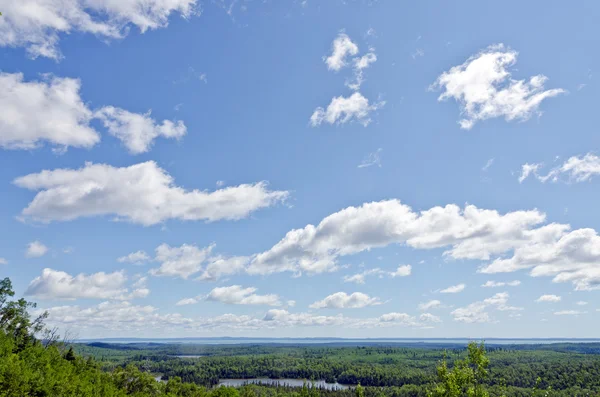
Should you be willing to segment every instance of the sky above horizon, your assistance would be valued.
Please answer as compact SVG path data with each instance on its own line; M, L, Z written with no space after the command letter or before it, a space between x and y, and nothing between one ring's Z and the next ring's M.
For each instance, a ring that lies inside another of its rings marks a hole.
M37 312L49 311L48 324L79 338L229 336L298 337L591 337L600 324L600 216L593 198L599 193L600 171L594 113L597 84L600 4L589 2L427 2L365 1L107 0L0 0L0 277L10 277L17 295L38 303Z

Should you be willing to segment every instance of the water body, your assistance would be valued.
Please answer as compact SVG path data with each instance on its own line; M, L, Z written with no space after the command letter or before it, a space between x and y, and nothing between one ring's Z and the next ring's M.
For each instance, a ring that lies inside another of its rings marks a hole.
M305 381L297 379L281 379L259 378L255 378L251 379L221 379L219 382L219 386L223 385L233 387L239 387L248 384L252 384L275 385L293 387L302 387ZM350 388L352 386L336 383L329 383L322 380L320 381L306 382L309 387L313 385L316 387L331 390L342 390Z
M79 343L103 342L108 343L144 343L177 344L222 345L267 344L302 345L329 344L360 346L383 344L390 345L409 345L420 344L424 345L453 344L465 345L472 341L485 340L487 345L515 345L538 344L567 343L600 343L600 339L589 338L585 339L567 338L513 338L509 339L497 338L422 338L374 338L356 339L334 338L105 338L103 339L79 339Z
M196 358L205 357L208 355L174 355L169 357L175 357L185 359Z

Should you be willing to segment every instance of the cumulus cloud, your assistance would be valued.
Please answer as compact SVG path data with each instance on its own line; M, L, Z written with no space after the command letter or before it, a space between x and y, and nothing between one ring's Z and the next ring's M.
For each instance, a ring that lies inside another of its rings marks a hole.
M39 241L35 240L37 241L30 242L27 247L25 255L28 258L37 258L45 255L48 251L48 247Z
M543 183L548 181L555 182L563 181L570 182L585 182L600 174L600 157L591 153L578 156L572 156L562 164L552 169L545 175L540 175L539 172L543 164L531 164L527 163L522 166L522 172L519 178L520 184L531 175Z
M395 277L405 277L410 275L412 270L412 269L411 265L402 265L397 268L394 272L390 272L390 276Z
M200 297L196 297L194 298L186 298L181 300L176 303L177 306L189 305L198 303L201 299Z
M515 287L520 285L522 283L518 280L514 280L514 281L507 282L503 282L487 281L486 283L482 284L482 287L487 288L503 287L508 286Z
M563 299L561 297L556 295L551 295L547 294L539 297L536 301L537 302L559 302Z
M592 290L600 288L600 238L594 229L579 229L571 231L569 225L551 224L528 232L525 241L515 248L513 255L507 258L497 258L491 263L478 270L483 273L494 273L511 272L531 268L530 275L536 277L552 277L554 283L570 282L574 285L576 290Z
M31 58L45 57L59 60L62 56L58 45L61 36L74 32L89 33L104 39L124 38L129 30L130 26L136 26L142 34L147 31L167 26L170 15L175 12L186 18L192 15L196 4L196 0L96 0L92 1L80 0L0 0L3 16L0 20L0 47L24 47Z
M366 127L371 121L371 113L377 110L385 105L385 101L380 101L372 103L358 91L364 81L364 70L377 61L377 57L372 47L367 54L352 59L353 71L353 79L345 82L346 86L355 92L348 97L342 96L333 97L327 108L319 107L314 111L309 121L313 127L319 126L324 122L331 124L343 124L354 121L359 123ZM334 41L332 45L332 54L324 59L329 69L336 72L349 65L347 58L358 54L359 50L357 45L344 33L340 33Z
M379 317L378 320L385 323L394 322L401 323L409 325L417 325L415 317L410 315L406 313L390 312L392 313L387 313Z
M463 291L466 287L466 285L464 284L457 284L459 285L454 285L447 288L441 290L440 292L443 293L458 293Z
M247 330L266 330L296 327L345 327L363 329L386 327L399 327L430 328L442 320L427 312L417 317L404 313L388 313L374 318L354 318L341 315L329 316L306 313L292 313L285 309L271 309L261 316L237 315L229 313L211 317L190 318L177 313L162 314L157 308L150 306L137 306L127 302L119 302L111 301L87 308L76 306L61 306L48 308L49 317L47 322L49 326L65 327L84 335L95 334L99 336L105 335L107 330L139 334L152 333L170 333L194 335L207 331L236 332ZM179 301L180 305L196 303L200 298Z
M258 305L281 306L280 297L274 294L262 295L255 294L258 288L252 287L244 288L239 285L233 285L228 287L218 287L213 289L207 296L207 300L211 301L215 301L228 304L251 305Z
M235 274L242 272L250 261L250 257L240 256L232 257L228 257L220 255L210 257L204 271L196 280L209 281L214 281L224 276Z
M47 77L41 81L35 81L25 82L23 74L19 73L12 74L0 73L0 135L0 147L7 149L34 149L46 143L65 148L69 147L90 148L100 142L100 135L88 124L93 116L92 112L82 100L79 94L81 84L78 79ZM8 12L0 0L0 5L4 14L0 20L0 32L8 17ZM25 7L18 2L8 2L20 9ZM0 33L0 45L2 44L2 33Z
M379 298L371 297L366 294L359 292L348 294L344 292L338 292L328 296L322 300L315 302L308 307L315 309L329 308L334 309L362 308L368 306L378 305L382 303Z
M488 260L492 255L506 252L521 244L529 228L544 221L545 215L537 211L518 211L501 215L497 211L480 209L470 204L463 209L455 205L436 207L418 213L396 200L385 201L366 203L359 207L349 207L326 217L316 226L310 224L303 228L289 231L283 239L270 249L255 256L248 267L249 274L268 274L286 271L296 272L321 273L337 269L337 258L393 244L404 244L417 249L428 249L448 247L443 256L453 259L473 259Z
M72 306L58 306L45 309L49 315L47 322L48 326L56 326L62 328L67 328L82 334L87 334L95 332L100 336L104 335L106 331L118 331L127 332L152 330L158 332L173 329L183 330L190 329L195 325L195 321L178 314L160 314L157 308L148 305L144 306L134 305L129 302L106 301L88 308L83 308L76 305Z
M412 269L412 265L401 265L394 271L385 271L379 268L370 269L353 275L347 275L343 277L343 281L347 283L351 282L358 284L364 284L367 276L372 275L378 275L380 279L385 276L396 277L401 277L410 276Z
M469 58L464 64L452 67L449 71L442 73L431 87L431 89L441 89L442 93L437 100L455 99L459 104L464 118L458 121L462 129L471 129L477 122L492 118L503 117L508 121L529 119L532 114L541 114L539 107L544 100L566 92L562 89L543 89L548 77L541 75L536 75L527 80L514 80L508 68L514 66L517 60L518 53L502 44L492 46Z
M425 311L438 308L441 307L441 302L438 300L431 300L429 301L424 303L420 303L417 308L421 311Z
M86 163L83 168L47 170L17 178L13 181L17 186L38 192L34 198L22 212L23 217L43 222L60 221L69 221L81 217L112 215L117 219L148 226L163 222L170 219L215 221L224 219L235 220L244 218L256 210L274 205L285 200L289 196L287 191L269 191L266 181L224 188L211 192L196 190L189 191L175 185L173 178L152 161L125 167L115 167L105 164Z
M156 137L173 138L178 139L184 136L187 131L185 124L181 121L173 122L165 119L160 125L152 118L150 112L143 114L134 113L118 108L108 106L102 108L95 113L95 117L102 120L109 133L122 141L131 154L140 154L149 151Z
M503 292L502 293L498 293L493 296L482 301L479 301L472 303L465 307L458 308L451 312L451 314L455 321L467 323L484 323L493 321L487 310L491 308L502 311L519 311L523 308L510 306L508 304L509 293Z
M60 300L70 300L83 298L92 299L105 299L126 300L146 297L150 291L143 284L137 283L138 287L131 292L124 286L127 280L124 270L111 273L100 272L88 275L83 273L73 276L65 272L54 270L49 268L45 268L41 275L32 280L27 289L25 295L30 296L34 296L39 299Z
M449 260L459 259L485 261L477 272L488 274L512 272L531 268L530 275L534 277L553 277L553 283L571 282L577 290L600 289L600 239L594 229L579 229L571 231L569 225L554 223L545 224L547 215L537 210L515 211L502 214L494 210L481 209L469 204L462 208L452 204L442 207L438 206L418 212L396 200L366 203L358 207L349 207L325 217L317 226L310 224L303 228L290 230L283 239L266 251L253 255L246 269L247 273L255 275L264 275L283 272L318 274L338 270L338 258L398 243L416 249L435 249L444 248L443 257ZM364 275L360 275L348 281L364 282Z
M564 311L560 311L554 312L554 315L560 315L558 316L567 315L571 315L575 316L580 315L588 313L584 311L570 310L562 310Z
M194 245L183 244L179 247L172 247L167 244L162 244L156 248L155 261L162 263L158 268L154 268L150 270L150 274L156 276L164 276L179 277L185 279L201 271L203 263L208 259L214 247L214 244L204 248L199 248Z
M385 100L370 104L368 99L364 97L361 93L356 92L348 97L341 96L332 98L331 102L326 109L319 107L313 113L310 120L313 127L319 126L324 122L331 124L344 124L351 121L356 121L366 127L372 121L370 115L372 112L382 108L385 104Z
M332 43L332 52L330 56L323 59L327 65L329 70L338 71L347 65L347 57L357 55L360 48L350 39L348 35L342 32L338 36Z
M7 149L34 149L40 147L45 143L54 146L54 151L63 152L70 147L90 148L100 142L100 135L89 123L94 119L101 119L109 132L122 141L132 154L147 152L151 147L155 138L160 137L180 139L187 132L183 121L174 122L166 120L159 124L150 117L150 113L138 114L110 106L104 107L97 111L92 111L84 102L80 96L81 83L78 79L62 78L47 75L40 81L25 81L21 73L9 74L0 72L0 106L4 111L0 114L0 147Z
M116 260L121 263L129 263L133 264L140 265L144 264L152 259L145 251L138 250L140 251L133 252L125 256L120 257Z
M419 316L419 320L422 322L427 323L440 323L443 321L440 319L441 318L430 313L424 313Z

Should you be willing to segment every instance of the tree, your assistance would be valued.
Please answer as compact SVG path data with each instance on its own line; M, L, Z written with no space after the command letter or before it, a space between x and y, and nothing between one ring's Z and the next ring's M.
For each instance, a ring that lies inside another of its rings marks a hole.
M29 314L28 309L32 309L36 307L35 303L29 302L22 298L16 301L7 300L15 294L12 288L12 284L9 278L4 278L0 283L0 329L14 338L18 349L20 349L27 344L33 342L36 334L43 330L44 326L44 321L47 317L49 313L45 312L32 321Z
M67 353L66 353L64 358L68 361L75 361L76 359L76 357L74 351L73 352L73 347L70 347Z
M358 383L355 390L355 396L358 397L364 397L364 390L360 383Z
M463 360L457 360L454 364L452 371L448 369L446 354L437 369L438 377L438 382L432 391L428 392L428 397L460 397L464 396L473 397L488 397L489 395L485 387L484 382L488 375L487 368L489 364L489 359L487 358L485 348L483 343L479 344L472 342L468 344L467 353L467 357Z

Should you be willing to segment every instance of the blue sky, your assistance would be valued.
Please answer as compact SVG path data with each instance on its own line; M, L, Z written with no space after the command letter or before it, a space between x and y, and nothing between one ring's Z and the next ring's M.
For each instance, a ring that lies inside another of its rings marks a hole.
M277 336L400 337L592 337L599 324L600 244L596 198L600 171L595 124L599 29L596 23L600 5L508 1L501 4L473 1L406 4L392 1L230 1L153 0L154 11L141 11L139 0L88 7L78 0L67 10L57 1L26 0L32 12L10 1L0 0L0 108L0 259L0 274L11 278L17 292L50 312L49 322L82 337Z

